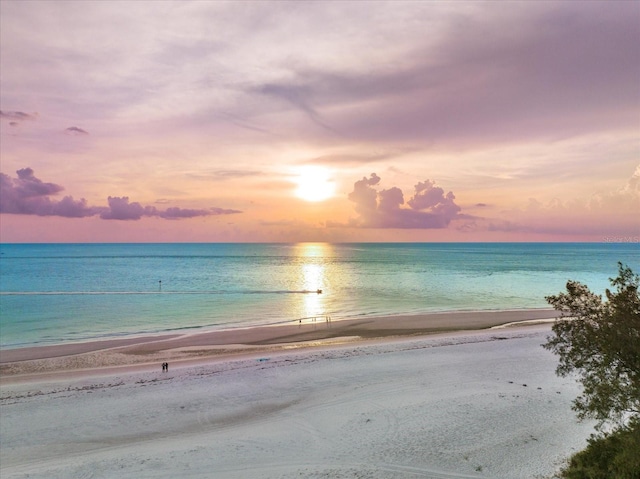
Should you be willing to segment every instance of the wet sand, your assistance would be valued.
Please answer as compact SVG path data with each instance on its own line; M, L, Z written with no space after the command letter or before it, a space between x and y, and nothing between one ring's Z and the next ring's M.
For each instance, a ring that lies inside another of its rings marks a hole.
M0 351L0 382L11 381L14 376L49 373L59 375L67 371L149 364L154 364L159 361L182 361L208 357L219 357L284 349L318 346L330 342L415 336L454 331L480 330L507 324L525 324L556 317L557 313L550 309L526 310L433 313L414 315L392 316L342 320L330 320L325 317L282 325L232 329L183 334L161 334L153 336L133 337L47 346L4 350Z

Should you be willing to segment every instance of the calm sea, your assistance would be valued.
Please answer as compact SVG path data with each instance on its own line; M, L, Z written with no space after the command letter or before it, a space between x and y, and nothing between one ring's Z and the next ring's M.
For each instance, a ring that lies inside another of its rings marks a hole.
M631 243L563 244L465 244L337 244L315 243L290 244L0 244L0 346L10 348L147 333L235 327L289 322L330 315L335 320L356 317L443 311L540 308L548 306L543 297L563 290L568 279L581 281L600 294L609 286L608 278L616 276L618 260L640 271L640 245Z

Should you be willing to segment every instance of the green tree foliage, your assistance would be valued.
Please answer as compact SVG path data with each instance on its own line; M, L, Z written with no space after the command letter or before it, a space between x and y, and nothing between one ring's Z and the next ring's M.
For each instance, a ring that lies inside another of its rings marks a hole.
M555 309L561 312L561 318L555 322L552 330L555 336L550 336L543 346L560 357L556 373L561 376L576 374L583 387L582 393L574 402L573 407L580 419L591 418L597 420L597 429L600 433L590 438L586 449L574 455L559 477L566 479L640 479L640 379L640 302L639 291L640 277L634 274L630 268L618 262L619 276L609 279L615 290L606 290L606 300L590 291L587 286L575 281L569 281L566 286L566 292L545 298ZM605 425L609 425L608 432L602 432Z
M640 424L636 423L627 428L623 428L607 435L593 436L589 439L587 448L573 456L570 460L568 465L561 473L562 479L640 479Z
M553 327L554 333L543 346L560 357L556 373L561 376L577 374L583 387L583 392L574 402L574 408L580 419L590 418L598 420L597 430L608 424L613 430L629 426L633 421L637 426L640 413L640 299L639 292L640 278L628 267L618 262L619 272L618 277L609 279L615 290L606 290L606 300L590 291L588 287L576 281L569 281L566 286L567 292L545 298L562 315Z

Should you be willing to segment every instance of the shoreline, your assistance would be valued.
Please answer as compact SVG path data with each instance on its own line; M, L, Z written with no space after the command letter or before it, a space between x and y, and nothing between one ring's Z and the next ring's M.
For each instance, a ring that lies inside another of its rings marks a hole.
M86 376L102 374L109 370L133 367L147 369L156 368L159 361L181 362L224 359L231 357L292 349L307 348L356 341L414 337L461 331L477 331L501 327L523 326L553 320L560 315L557 311L550 309L445 312L360 318L331 321L324 319L293 324L261 326L180 334L164 334L5 350L0 350L0 380L2 384L18 381L81 373Z

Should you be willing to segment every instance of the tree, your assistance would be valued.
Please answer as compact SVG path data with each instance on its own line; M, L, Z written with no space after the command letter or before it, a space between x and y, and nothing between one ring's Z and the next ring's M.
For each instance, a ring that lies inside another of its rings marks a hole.
M567 281L566 292L546 297L547 302L561 313L561 318L554 323L552 330L555 335L548 337L544 347L559 356L559 364L555 372L560 376L578 375L584 391L574 402L573 407L580 419L591 418L597 420L597 430L601 431L604 425L609 425L613 431L632 426L636 429L640 423L640 299L639 292L640 278L628 266L618 263L619 272L617 278L609 278L614 291L606 290L606 300L590 291L588 287L576 281Z
M561 471L560 477L564 479L640 479L640 473L640 431L640 427L631 427L618 430L612 434L591 437L585 450L576 453L570 460L566 468Z

